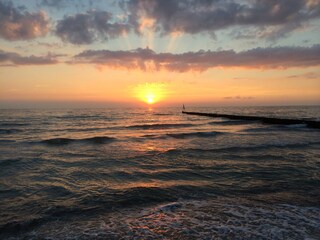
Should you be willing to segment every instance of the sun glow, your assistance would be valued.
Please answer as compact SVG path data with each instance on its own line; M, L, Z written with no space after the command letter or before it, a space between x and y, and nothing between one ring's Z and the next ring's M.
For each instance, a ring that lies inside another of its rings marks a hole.
M154 102L154 98L155 98L154 94L151 93L147 95L146 98L148 104L153 104Z
M147 83L143 84L139 84L139 85L135 87L134 92L135 90L135 96L141 101L146 103L150 105L158 102L162 100L165 96L165 91L164 84L154 83Z

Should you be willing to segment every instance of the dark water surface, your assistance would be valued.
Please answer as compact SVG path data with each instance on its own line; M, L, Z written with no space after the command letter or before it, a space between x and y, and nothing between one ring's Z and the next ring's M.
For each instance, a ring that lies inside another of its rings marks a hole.
M269 125L253 122L182 115L179 108L153 109L81 109L59 110L0 110L0 239L193 239L320 239L320 131L300 125L289 126ZM246 108L195 108L187 110L197 111L292 118L320 119L320 107L250 107Z

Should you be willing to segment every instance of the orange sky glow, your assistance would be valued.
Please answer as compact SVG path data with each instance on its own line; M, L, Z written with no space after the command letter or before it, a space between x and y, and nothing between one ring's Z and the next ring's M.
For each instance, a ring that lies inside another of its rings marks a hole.
M13 103L55 102L59 105L65 102L96 102L103 103L107 106L115 104L130 105L179 105L183 103L213 105L299 105L320 104L320 47L319 43L320 21L320 14L311 15L311 11L318 6L318 2L305 0L300 9L292 9L293 15L288 16L282 9L289 6L273 6L269 13L277 16L279 20L276 24L267 17L241 25L241 19L236 21L221 18L221 25L208 25L196 18L180 19L186 13L196 16L198 8L191 11L178 4L176 10L180 13L169 18L162 18L161 14L170 14L161 10L167 7L164 2L153 0L146 2L141 1L135 6L133 1L127 0L124 5L111 5L107 3L97 2L93 10L88 11L92 6L81 5L76 9L67 4L63 9L58 6L42 4L32 1L25 3L25 12L19 9L19 1L10 1L0 6L4 10L0 32L0 107L5 107ZM202 13L214 18L217 8L228 12L228 3L203 9L200 2L195 1ZM285 19L294 18L294 11L302 15L294 21L301 21L301 26L291 29ZM244 2L243 8L248 7L247 14L255 8L255 1ZM87 17L87 24L77 29L77 18ZM98 25L96 16L104 16L105 25ZM159 9L159 14L153 14L151 8Z

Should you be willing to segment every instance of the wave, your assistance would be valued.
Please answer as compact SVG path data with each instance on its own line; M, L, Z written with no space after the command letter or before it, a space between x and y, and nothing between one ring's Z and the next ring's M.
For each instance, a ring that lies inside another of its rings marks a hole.
M250 122L243 120L228 120L224 121L218 121L220 122L216 121L210 122L207 124L214 125L225 126L234 125L238 125L251 124L254 122Z
M113 127L89 127L87 128L70 128L58 129L54 129L54 131L59 132L82 132L99 131L113 129L115 128Z
M15 133L22 132L22 130L18 129L0 129L0 134L14 134Z
M176 133L158 134L149 134L143 135L139 138L156 139L161 139L172 138L181 139L197 137L204 138L208 138L217 136L226 133L216 131L212 131L210 132L192 132Z
M140 124L136 125L125 126L127 127L125 128L132 129L140 129L144 130L153 129L160 129L177 128L189 127L196 126L193 124Z
M106 192L87 194L78 197L76 203L68 206L60 205L53 205L50 207L45 209L41 207L37 209L38 214L25 217L23 215L15 220L9 220L0 224L0 238L7 239L7 236L17 236L27 234L45 224L52 224L58 218L67 222L73 219L77 216L96 216L103 211L107 212L116 209L118 210L129 207L146 206L157 203L176 202L178 198L177 194L186 197L189 190L194 188L193 186L185 185L176 186L167 188L149 187L138 187L119 190L107 189ZM158 211L170 212L180 208L180 203L163 205Z
M106 120L110 120L110 118L108 117L97 115L96 116L84 115L76 116L78 115L67 115L63 116L56 116L53 118L58 119L72 119L70 120L79 119L79 120L82 119L99 120L101 119Z
M165 134L170 137L179 139L190 138L195 137L208 138L216 136L223 134L224 134L223 132L213 131L209 132L198 132L180 133L175 133Z
M270 126L265 126L250 128L244 130L241 132L256 133L265 133L263 132L269 133L270 131L283 132L302 131L318 131L307 127L307 124L292 124L294 125L276 126L278 125Z
M293 129L299 128L297 129L302 128L306 128L307 126L307 124L291 124L293 125L288 125L285 127L290 128L295 128Z
M212 193L212 191L219 191L217 189L207 185L202 185L196 186L192 184L176 184L176 185L164 187L155 187L157 186L143 187L139 186L135 187L131 187L123 189L107 189L103 192L99 192L89 195L83 196L83 198L78 199L81 206L96 207L107 210L110 208L107 206L112 206L115 208L119 208L143 205L144 206L149 205L155 203L163 203L171 201L176 201L180 198L200 198L208 196L208 192ZM190 191L192 193L190 196Z
M17 159L6 159L0 160L0 165L1 167L14 166L17 164L20 164L18 163L22 160L19 158L15 158Z
M40 141L40 143L43 143L49 145L53 145L57 146L62 145L66 145L71 143L82 142L86 142L94 144L100 144L109 143L115 140L116 140L116 138L103 136L98 136L100 137L95 137L79 139L65 138L54 138Z
M0 139L0 143L14 143L17 141L13 140L10 140Z
M17 221L8 222L8 223L1 225L0 226L0 232L3 234L15 234L33 229L40 225L42 222L43 224L43 219L41 218L33 218L33 219Z
M159 113L155 113L152 115L161 116L170 116L174 114Z
M196 154L208 152L217 153L222 152L226 152L231 153L243 151L247 152L248 151L253 151L258 150L258 151L267 149L278 148L303 148L310 147L314 145L319 145L320 143L320 142L306 142L302 143L275 143L252 146L234 147L235 146L222 148L212 149L192 148L188 148L184 149L180 148L170 149L162 153L165 154L179 154L192 153Z
M101 233L97 233L97 231L89 230L93 239L100 235L103 239L103 232L106 229L119 239L139 239L146 235L151 239L317 239L317 235L319 226L318 216L320 212L319 208L297 206L269 205L254 201L247 201L243 199L216 198L208 200L193 200L173 202L158 206L140 209L130 212L123 212L117 215L111 215L109 221L107 221ZM135 229L129 238L122 229ZM189 228L196 225L196 229ZM154 229L161 229L161 231L154 231Z
M32 124L28 123L18 123L4 122L5 123L0 123L0 126L5 127L11 127L18 126L16 127L23 126L28 126Z
M69 174L68 176L78 180L78 181L87 180L88 178L97 180L100 179L120 179L125 181L130 180L131 183L136 183L138 186L140 182L148 181L159 181L160 187L161 188L165 185L167 186L172 185L177 185L178 181L177 180L186 182L188 181L190 185L197 187L202 184L201 181L209 179L214 176L210 176L211 171L206 169L202 169L198 172L199 169L194 170L192 169L171 169L162 169L158 171L154 170L150 171L140 170L118 170L110 172L104 173L88 173L84 174L84 172L80 170L76 170ZM160 181L165 181L167 184L162 185ZM131 160L125 159L129 162Z
M241 236L241 239L317 239L319 224L318 218L320 211L320 207L309 207L296 205L282 204L267 204L263 201L259 201L247 200L243 198L236 198L220 197L216 198L197 200L187 200L169 201L165 203L155 204L150 206L146 205L128 209L121 209L108 214L107 218L96 217L89 219L82 215L82 218L71 219L48 222L42 227L24 235L19 238L28 239L143 239L147 237L150 239L235 239L235 236ZM195 230L189 226L197 226Z
M87 208L71 207L59 206L53 206L55 207L50 207L43 211L41 215L40 214L33 216L27 217L17 220L9 221L1 225L0 226L0 238L7 235L11 236L16 235L23 233L29 232L32 230L36 229L42 225L48 223L50 223L55 220L59 217L70 217L88 212L93 209ZM41 237L36 239L42 239ZM2 238L5 239L7 238Z
M160 138L164 138L167 136L165 135L150 134L144 134L146 135L142 135L141 138L149 138L153 139Z

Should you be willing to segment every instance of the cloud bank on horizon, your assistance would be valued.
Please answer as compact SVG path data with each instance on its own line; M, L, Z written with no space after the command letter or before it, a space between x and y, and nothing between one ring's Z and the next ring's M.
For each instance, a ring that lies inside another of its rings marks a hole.
M64 63L71 64L92 64L115 68L138 69L146 71L165 70L178 72L193 71L203 71L216 67L277 68L306 67L312 67L320 65L320 55L319 34L313 30L320 30L320 0L168 0L124 0L112 2L104 1L46 0L22 1L0 0L0 37L2 44L0 51L0 66L36 65ZM163 52L143 46L129 49L115 49L112 44L117 41L127 38L129 42L146 37L146 32L161 42L178 35L182 38L199 37L213 41L230 42L235 42L234 48L209 50L203 50L201 44L195 51L175 52ZM14 46L22 43L29 44L40 39L46 44L61 43L68 56L60 60L59 55L46 52L36 56L18 50ZM250 40L256 40L254 44L249 44L252 48L242 49L238 47L245 44ZM298 43L292 39L291 35L304 36ZM79 49L76 54L70 54L67 49L72 48Z

